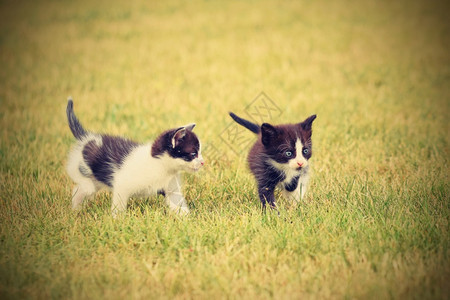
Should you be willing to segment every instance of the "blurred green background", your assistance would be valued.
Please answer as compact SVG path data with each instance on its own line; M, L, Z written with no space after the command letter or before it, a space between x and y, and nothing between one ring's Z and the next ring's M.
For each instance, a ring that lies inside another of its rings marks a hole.
M225 297L300 298L448 298L449 267L448 252L449 183L448 179L450 83L450 29L448 1L202 1L0 1L0 255L0 296L29 298L110 296L203 298L215 295ZM71 184L63 167L73 139L66 123L65 108L68 95L74 98L76 112L86 129L123 135L144 142L154 138L163 130L196 121L196 131L202 141L207 165L203 173L186 177L186 193L195 216L185 221L166 219L161 201L148 200L143 215L114 223L109 219L109 196L102 195L81 217L69 214ZM259 224L259 205L252 178L245 166L246 152L236 154L221 136L231 121L227 114L230 110L240 115L263 91L282 112L267 121L277 124L301 121L313 113L319 115L314 124L314 174L307 203L302 208L322 222L312 224L305 211L293 212L294 225L277 221L273 225ZM179 260L176 241L199 252L193 254L200 264L232 257L243 273L236 277L230 269L212 265L212 274ZM151 247L135 251L136 232L160 230L178 225L192 233L175 230L160 252ZM86 260L70 251L71 247L98 253L97 262L80 269L73 267ZM140 262L143 254L160 257L151 277ZM217 223L217 243L201 240L211 223ZM106 262L121 271L123 282L114 284ZM166 275L170 267L191 276L190 282ZM299 255L288 242L310 236ZM101 252L95 240L110 242L115 250ZM199 250L204 246L226 253L217 258ZM99 235L86 245L76 232ZM264 241L278 253L268 261ZM142 291L145 275L156 290ZM289 246L270 241L283 233ZM318 226L337 226L337 231L313 231ZM246 242L235 240L242 232L254 237ZM242 230L238 224L250 214L249 226ZM123 262L109 261L110 255L123 255ZM114 238L103 236L103 232L117 232ZM330 246L327 251L316 247L317 243ZM265 275L265 279L255 280L255 272ZM235 242L230 249L221 238ZM315 263L310 257L319 257L324 265ZM55 249L61 239L70 243ZM89 273L97 284L87 284ZM135 271L124 268L126 264L137 266ZM258 269L265 260L268 268Z

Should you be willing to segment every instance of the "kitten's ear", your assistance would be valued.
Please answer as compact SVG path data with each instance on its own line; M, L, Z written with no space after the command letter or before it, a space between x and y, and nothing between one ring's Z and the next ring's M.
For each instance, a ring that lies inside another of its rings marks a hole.
M261 136L263 145L268 146L272 140L278 136L278 130L273 126L267 123L263 123L261 126Z
M172 147L175 148L178 144L184 137L186 135L186 131L192 131L193 129L196 125L195 123L191 123L191 124L186 125L177 129L173 135L172 140Z
M192 131L196 125L195 123L192 123L184 126L183 127L189 131Z
M184 137L186 134L186 128L184 127L180 127L182 128L177 129L173 135L172 138L172 147L175 148Z
M315 114L313 115L312 115L305 120L298 125L300 125L302 129L306 131L311 130L313 121L315 120L317 116Z

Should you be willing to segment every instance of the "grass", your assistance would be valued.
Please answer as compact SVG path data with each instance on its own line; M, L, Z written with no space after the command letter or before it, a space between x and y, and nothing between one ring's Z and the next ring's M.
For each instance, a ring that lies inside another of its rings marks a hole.
M178 298L381 299L449 299L449 139L450 73L448 3L437 1L247 1L210 2L197 0L188 2L108 1L1 1L0 10L0 297L15 299ZM80 214L70 211L70 193L72 185L63 168L73 140L65 120L66 98L73 95L77 114L87 129L123 135L143 142L155 138L162 130L195 121L197 133L202 140L207 166L200 174L184 176L184 190L193 214L183 219L169 213L160 196L133 200L124 217L114 221L110 215L110 194L99 194ZM227 111L242 113L262 90L273 100L282 113L267 121L274 123L298 122L315 112L318 117L314 124L313 176L307 199L296 208L280 199L281 215L261 214L254 182L245 164L246 153L235 154L220 136L230 123Z

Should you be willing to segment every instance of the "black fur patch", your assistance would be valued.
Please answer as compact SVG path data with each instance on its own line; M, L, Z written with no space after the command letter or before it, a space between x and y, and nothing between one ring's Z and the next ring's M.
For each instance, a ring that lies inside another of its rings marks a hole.
M267 162L262 162L264 171L259 172L254 174L257 180L258 186L258 193L264 209L266 205L267 202L270 207L276 209L276 201L274 195L274 191L279 182L283 181L285 178L285 174L272 166Z
M79 168L80 173L84 176L86 177L90 177L91 175L91 174L90 170L86 167L82 165L80 165Z
M173 147L172 140L178 129L173 129L165 132L158 137L155 141L152 146L152 156L156 158L163 155L164 153L168 153L171 157L176 158L180 158L186 161L191 161L198 157L198 153L200 149L200 144L196 134L189 130L186 130L184 136L175 139L175 147Z
M299 179L300 176L297 176L293 178L290 183L285 184L285 188L288 192L292 192L297 188Z
M95 178L99 181L111 187L112 187L113 173L115 169L120 169L121 166L124 160L138 144L130 140L119 137L115 137L107 135L102 135L102 143L100 147L95 140L88 142L83 149L82 154L85 161L90 168Z

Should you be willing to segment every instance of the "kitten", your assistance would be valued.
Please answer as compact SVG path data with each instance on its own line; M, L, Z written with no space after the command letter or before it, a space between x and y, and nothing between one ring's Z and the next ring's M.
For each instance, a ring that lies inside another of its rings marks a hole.
M230 116L238 123L258 135L258 139L251 149L248 156L248 161L250 169L256 179L258 188L258 194L264 210L267 202L270 207L276 209L276 203L274 195L274 191L277 186L282 188L286 197L292 201L299 202L305 195L309 178L309 160L312 154L312 144L311 140L312 130L312 123L317 115L312 115L302 122L297 124L292 124L273 126L265 122L260 126L230 113Z
M187 214L189 210L181 191L180 171L197 172L204 163L201 153L201 146L197 137L192 131L195 125L193 124L165 131L152 143L142 144L120 137L89 132L84 129L75 115L73 109L73 100L68 98L67 115L69 126L77 142L69 156L67 166L67 172L76 184L72 196L72 208L76 210L81 208L84 199L105 188L113 191L112 206L112 213L114 217L125 210L130 196L135 195L149 195L159 193L164 195L169 208L183 214Z

